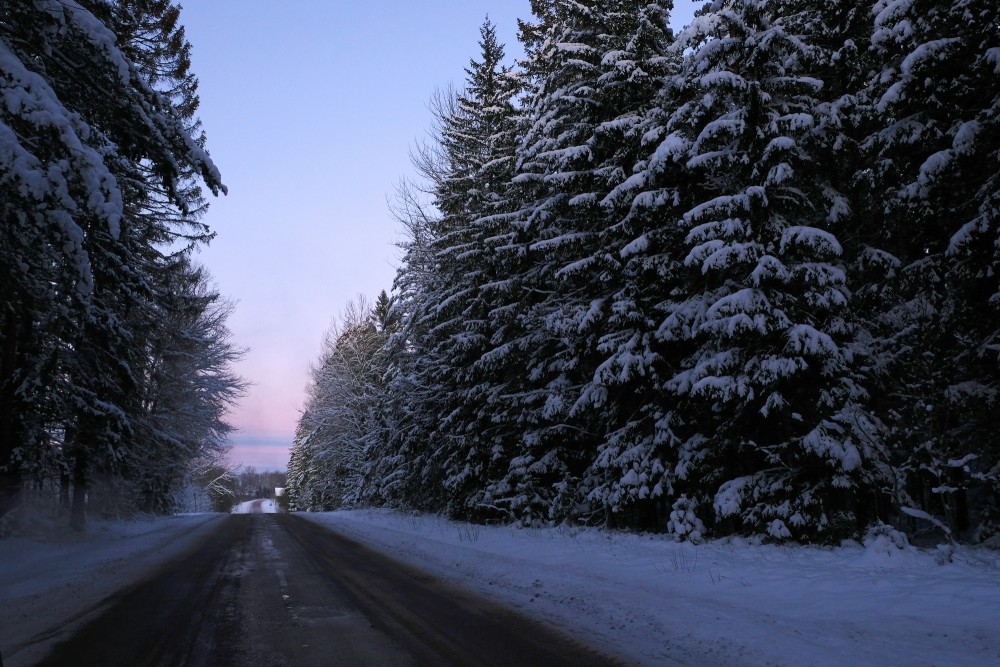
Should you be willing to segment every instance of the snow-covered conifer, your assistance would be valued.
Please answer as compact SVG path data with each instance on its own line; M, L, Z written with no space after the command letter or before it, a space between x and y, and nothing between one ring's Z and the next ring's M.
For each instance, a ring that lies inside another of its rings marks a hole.
M145 329L152 325L148 315L157 299L158 268L164 247L198 195L191 185L195 176L216 193L223 189L218 171L193 133L192 115L151 83L149 66L155 59L137 62L129 57L143 50L124 43L115 33L127 34L117 11L131 3L32 0L24 3L5 3L0 10L0 152L3 230L0 245L4 307L0 315L0 337L5 352L0 363L0 463L4 468L4 487L18 488L23 474L49 476L54 472L25 466L40 452L60 451L62 466L74 469L75 525L83 525L82 507L90 475L97 469L118 475L139 415ZM30 385L45 387L41 392L23 391ZM62 442L58 451L49 446L54 440Z
M419 201L412 186L403 190L397 215L408 229L404 260L395 282L394 309L399 328L392 337L389 397L393 415L389 449L406 462L405 471L397 469L387 474L397 492L405 487L409 504L466 513L465 497L479 484L478 473L489 457L477 424L483 408L483 383L492 379L474 375L473 366L489 344L485 321L495 306L485 288L499 272L487 242L493 228L481 219L495 213L509 179L513 161L514 117L513 99L519 85L503 62L505 49L497 41L493 25L487 19L480 31L480 58L469 62L465 89L440 93L431 105L436 118L431 140L415 155L415 164L426 180L425 188L433 207Z
M367 473L376 462L370 460L370 454L380 449L374 439L381 435L379 419L385 397L383 379L386 369L386 331L373 315L373 309L363 297L349 303L339 321L326 335L321 359L313 369L306 402L297 429L292 455L295 465L291 467L288 481L296 507L301 510L324 511L357 504L369 491Z
M762 533L772 537L831 540L858 533L868 521L868 504L857 501L878 491L882 455L874 422L865 410L866 393L851 349L852 338L844 247L838 238L846 211L834 204L842 200L827 178L828 147L815 140L819 110L829 86L823 79L828 56L811 41L814 32L823 30L823 10L807 3L730 2L719 0L711 4L678 39L677 49L687 51L681 103L668 125L672 138L667 146L685 159L691 205L680 220L686 231L688 278L686 297L663 322L659 334L666 340L693 340L698 346L669 384L684 402L691 423L680 446L677 473L689 495L712 507L717 528Z
M510 379L496 408L498 422L515 424L521 441L507 440L508 474L486 488L482 501L524 520L549 520L587 514L603 517L605 498L599 494L587 499L589 488L600 481L585 479L606 431L629 410L614 397L606 402L595 398L594 378L609 349L601 346L615 299L622 287L622 259L607 247L615 242L604 235L617 222L606 198L634 170L641 139L638 130L655 99L669 59L663 57L669 38L666 26L666 7L651 2L638 9L630 3L557 2L536 4L536 23L521 23L526 52L524 120L511 198L514 205L506 220L512 241L503 248L513 272L506 280L519 286L492 330L503 333L488 360L507 358L501 364L526 370ZM589 511L586 504L598 500Z
M1000 333L1000 287L997 282L1000 239L996 213L1000 189L998 162L1000 139L1000 49L997 38L1000 10L994 4L971 1L880 0L872 5L871 45L875 74L863 92L872 110L873 126L865 148L881 224L866 237L887 268L867 283L874 305L872 345L879 357L880 415L893 426L895 463L901 477L899 502L942 518L959 534L971 529L979 538L1000 530L997 511L1000 456L995 445L998 399L997 344Z

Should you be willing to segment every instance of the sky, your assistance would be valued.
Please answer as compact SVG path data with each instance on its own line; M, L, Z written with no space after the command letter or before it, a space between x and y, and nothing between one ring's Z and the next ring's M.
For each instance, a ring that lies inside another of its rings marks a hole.
M462 85L468 60L479 57L479 29L488 14L511 60L521 52L516 40L516 18L530 18L529 0L371 0L362 3L343 0L201 0L182 3L181 19L193 48L192 69L199 79L200 110L210 153L220 169L230 194L214 199L204 220L218 235L197 259L211 272L221 293L236 303L229 324L235 344L248 350L236 371L253 385L229 418L234 426L232 464L274 470L285 469L311 366L319 357L323 336L348 303L362 294L372 301L381 290L390 291L400 253L401 229L389 213L400 180L415 176L409 157L414 146L425 138L432 119L426 104L436 89ZM677 0L673 25L686 25L699 2Z

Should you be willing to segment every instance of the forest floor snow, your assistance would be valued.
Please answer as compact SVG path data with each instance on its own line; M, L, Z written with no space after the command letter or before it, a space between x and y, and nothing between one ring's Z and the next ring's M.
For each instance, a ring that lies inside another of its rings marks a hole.
M865 545L852 542L836 548L766 545L736 538L695 545L675 542L667 536L614 533L594 529L486 527L453 522L438 517L365 510L302 515L448 580L508 604L637 665L849 665L971 667L1000 664L1000 551L970 547L902 548L881 536Z
M899 548L886 538L832 548L764 545L734 538L695 545L674 542L666 536L614 533L592 529L488 527L452 522L436 516L403 514L382 509L301 514L443 579L505 603L628 662L640 665L851 665L968 667L1000 664L1000 550L966 547L929 549ZM0 539L0 644L5 664L33 664L40 652L99 611L99 601L143 578L157 566L190 547L226 515L206 514L123 522L92 522L85 534L56 531L41 536Z

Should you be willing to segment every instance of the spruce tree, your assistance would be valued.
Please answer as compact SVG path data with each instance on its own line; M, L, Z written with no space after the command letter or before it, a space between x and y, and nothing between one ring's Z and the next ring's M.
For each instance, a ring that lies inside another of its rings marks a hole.
M348 304L338 322L325 336L321 360L312 370L305 406L297 427L289 467L289 484L293 504L300 510L321 511L353 506L378 495L371 487L378 487L377 480L372 478L380 463L377 459L385 453L380 438L384 435L382 412L384 408L387 338L385 319L390 305L384 291L373 310L362 297Z
M812 44L812 31L823 29L822 10L802 2L784 4L714 1L679 38L677 49L691 50L685 66L681 103L670 122L675 146L683 146L692 206L683 214L689 274L686 295L660 328L663 338L692 339L697 348L670 382L690 418L677 465L683 488L694 502L712 506L716 530L764 533L776 539L834 540L859 533L871 519L869 500L881 486L882 451L874 421L864 408L866 394L851 346L853 340L844 249L838 238L845 212L826 175L827 147L813 139L825 87L822 77L827 55Z
M73 469L75 501L73 524L83 526L82 507L92 472L101 469L118 474L141 410L143 331L151 321L146 316L156 299L158 245L171 240L161 232L176 221L169 219L157 226L142 218L151 200L187 214L191 197L181 185L186 175L199 178L217 194L222 188L218 172L172 99L151 86L141 65L129 59L114 33L127 31L116 20L116 5L97 0L80 4L42 1L4 4L0 18L6 29L0 37L0 71L3 77L0 130L5 137L3 196L4 238L1 244L5 304L0 325L4 354L0 376L0 426L3 430L0 457L9 486L18 488L25 462L39 459L35 452L53 451L49 443L59 439L64 474ZM46 387L41 392L24 392L29 385ZM25 274L33 265L42 270Z
M494 25L487 19L480 30L480 55L466 67L466 84L453 113L445 119L442 145L449 168L435 192L435 202L441 214L432 245L437 259L434 285L427 298L434 304L428 318L438 367L433 382L436 398L435 412L437 416L435 463L439 462L448 507L453 514L470 515L469 498L480 488L494 460L489 440L481 430L490 426L482 418L493 410L485 406L493 378L477 372L475 364L488 349L489 333L487 322L494 304L485 290L504 269L496 264L488 245L491 227L484 219L495 214L513 170L515 131L513 102L519 85L504 62L504 45L498 43Z
M620 6L606 20L619 31L619 45L602 56L598 93L611 116L596 127L591 143L601 157L611 190L598 202L605 220L590 253L608 258L615 270L600 273L593 289L604 295L600 321L595 322L594 366L573 411L590 414L601 438L590 468L581 482L581 495L611 523L663 529L665 518L663 500L671 491L672 407L663 388L664 372L679 351L665 348L655 337L663 302L669 299L679 261L675 249L680 243L674 226L669 223L676 187L649 158L663 136L666 117L673 104L671 82L680 67L680 57L670 51L674 36L667 26L671 3L646 3L632 14L629 5Z
M864 92L875 122L865 147L871 168L870 179L881 215L880 238L869 240L886 258L887 270L869 284L876 297L873 344L880 353L878 411L893 426L894 462L900 474L899 504L942 518L954 532L984 537L998 530L998 454L993 435L997 427L997 337L999 329L997 271L998 100L996 38L999 11L992 3L920 1L897 3L879 1L872 6L872 50L877 70Z
M394 287L393 316L399 324L391 339L392 377L389 389L393 425L389 430L391 456L385 462L406 461L404 469L386 473L397 495L420 507L448 510L457 515L468 513L466 498L479 483L479 474L488 458L477 426L484 400L481 391L482 378L472 368L488 344L485 320L494 306L484 289L499 272L487 246L491 226L480 219L494 212L513 165L513 99L518 85L503 62L503 46L496 41L495 27L487 20L480 31L480 60L473 59L467 69L467 87L460 93L444 92L434 99L435 127L431 141L416 154L414 162L426 180L433 210L416 200L413 188L402 191L400 218L409 230L404 259Z
M606 472L593 472L592 463L609 430L617 430L631 409L624 394L608 396L598 371L612 347L608 334L624 281L621 256L608 246L617 243L609 229L618 222L611 193L635 168L640 137L638 128L653 104L670 60L663 57L669 39L665 8L652 2L639 11L627 3L554 2L537 4L535 23L521 23L527 58L524 65L527 88L517 170L510 196L513 212L504 220L510 231L505 237L510 299L490 326L500 343L491 357L507 368L527 370L512 375L497 406L497 421L511 424L520 441L507 438L508 474L488 487L483 501L526 521L559 519L574 516L603 517L608 495L603 489L591 494Z
M566 398L580 385L580 360L574 355L568 335L573 314L560 311L566 281L559 279L560 260L581 247L584 238L594 233L594 203L590 188L596 185L587 141L601 113L592 99L603 48L599 38L602 16L592 2L533 3L537 24L522 23L522 38L527 56L523 64L526 88L517 167L509 195L510 205L495 250L507 273L490 288L499 302L491 314L492 347L479 363L503 381L491 406L498 428L494 447L504 476L490 483L478 502L508 512L508 517L531 523L568 515L573 510L577 480L583 471L593 436L567 418L573 401ZM571 203L577 193L586 193Z

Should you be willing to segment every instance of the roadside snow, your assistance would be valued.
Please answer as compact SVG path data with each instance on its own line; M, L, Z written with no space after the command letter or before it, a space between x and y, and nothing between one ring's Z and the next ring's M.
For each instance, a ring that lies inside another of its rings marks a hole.
M524 529L477 526L380 510L301 515L460 585L509 604L628 661L642 665L900 665L953 667L1000 664L1000 552L986 549L899 549L888 538L834 548L758 545L742 540L717 541L697 546L676 543L663 536L608 533L589 529ZM44 537L0 539L0 647L6 667L34 664L46 650L100 610L102 600L149 575L154 568L191 548L226 515L190 515L119 523L93 522L85 535L53 530ZM276 511L272 502L262 501L260 512ZM253 502L240 506L253 513Z
M150 570L183 552L211 530L224 515L202 514L153 518L127 522L91 521L85 534L75 533L63 527L45 530L42 536L0 539L0 653L6 667L33 664L57 642L67 636L101 607L101 602L114 593L144 578Z
M737 539L695 545L674 542L663 536L616 534L587 529L525 529L463 525L432 516L414 516L381 510L301 514L439 576L517 607L611 653L640 665L880 665L961 667L1000 664L1000 551L970 548L927 550L895 547L888 539L833 548L760 545Z
M241 503L233 508L232 513L237 514L266 513L278 513L277 503L273 500L258 499Z

